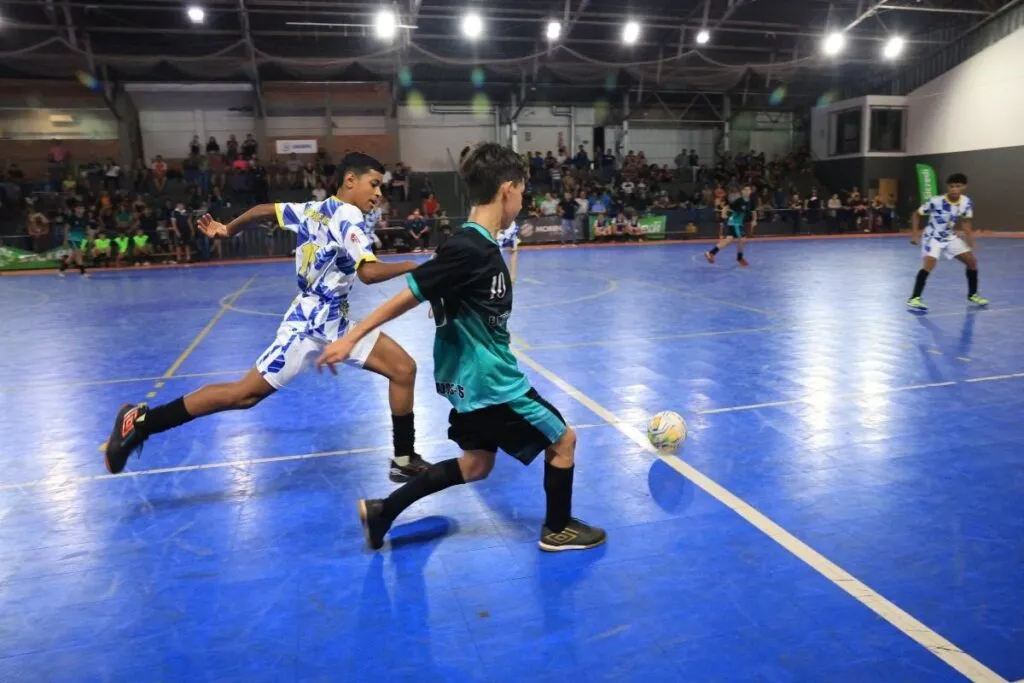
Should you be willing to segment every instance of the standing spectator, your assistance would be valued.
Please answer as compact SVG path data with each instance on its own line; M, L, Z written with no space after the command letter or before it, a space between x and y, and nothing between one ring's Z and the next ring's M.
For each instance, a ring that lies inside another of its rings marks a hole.
M196 157L200 156L201 150L200 140L198 135L194 135L189 145L189 157Z
M168 167L161 155L157 155L151 164L151 168L153 179L153 186L157 195L162 194L166 184Z
M561 217L561 241L564 246L568 235L570 244L575 246L578 234L576 230L576 217L578 210L578 205L571 193L566 192L563 199L558 206L558 212Z
M257 156L258 144L253 135L254 134L249 133L243 142L242 147L242 155L244 159L251 160Z
M220 155L221 151L219 144L214 136L210 136L207 142L206 147L206 153L208 156L213 155Z
M407 223L408 233L413 243L415 253L421 251L426 244L426 240L429 233L429 228L425 219L422 215L419 208L415 208L407 219Z

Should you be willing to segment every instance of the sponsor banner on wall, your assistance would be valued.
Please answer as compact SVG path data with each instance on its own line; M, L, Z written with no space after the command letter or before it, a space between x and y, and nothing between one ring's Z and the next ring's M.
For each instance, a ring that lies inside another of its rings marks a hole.
M543 216L539 217L527 217L521 221L517 221L519 228L520 244L538 244L559 241L561 237L561 219L557 216Z
M916 164L916 171L920 195L922 203L926 202L938 193L938 183L936 173L932 166L925 164Z
M279 140L276 141L276 150L277 154L315 154L318 150L318 144L316 140Z
M648 214L639 217L638 225L643 230L645 238L650 239L664 239L665 237L667 222L667 217L664 215ZM589 239L593 240L597 238L594 233L594 228L597 218L594 214L589 217Z
M0 247L0 270L16 270L50 268L55 268L62 256L71 254L70 250L63 248L54 249L40 254L12 247Z

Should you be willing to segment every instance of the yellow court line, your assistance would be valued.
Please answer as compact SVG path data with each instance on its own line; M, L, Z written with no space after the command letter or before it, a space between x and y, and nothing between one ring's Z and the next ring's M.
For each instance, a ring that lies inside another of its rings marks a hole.
M230 309L235 302L252 284L258 276L253 275L237 290L221 301L219 310L207 324L200 331L186 348L160 377L152 390L145 395L148 400L155 397L158 389L163 386L163 381L171 378L175 373L206 337L216 324ZM100 451L106 451L107 442L105 441L98 446Z
M974 683L1007 683L1004 679L940 635L800 540L749 504L675 455L660 454L650 443L645 434L628 422L623 422L615 414L521 351L515 354L526 365L607 422L640 447L658 457L677 472L710 495L885 620Z
M162 376L161 378L164 379L171 377L205 338L216 324L228 311L235 302L251 285L256 280L257 276L253 275L246 282L243 286L230 295L214 316L192 341Z

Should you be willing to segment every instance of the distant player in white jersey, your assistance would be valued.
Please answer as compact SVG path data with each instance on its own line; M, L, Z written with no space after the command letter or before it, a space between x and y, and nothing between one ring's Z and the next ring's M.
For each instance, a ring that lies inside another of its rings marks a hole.
M930 273L936 266L940 256L950 259L956 258L965 264L968 283L968 302L978 306L986 306L990 302L978 294L978 266L973 250L975 246L973 231L973 202L964 194L967 184L967 177L960 173L954 173L947 179L947 194L931 197L913 214L911 242L922 246L922 266L917 275L913 293L906 303L909 309L920 311L929 310L920 298ZM924 230L923 242L921 238L920 217L928 215L928 223ZM957 227L965 234L961 238L957 233Z
M503 250L507 247L511 249L511 255L509 261L509 270L511 283L515 283L517 272L518 247L520 242L519 229L517 224L514 220L508 228L497 235L497 240L499 247Z
M231 237L250 222L276 215L278 226L296 233L295 263L299 293L282 320L276 338L242 379L234 382L207 385L170 403L150 408L145 403L123 405L118 412L106 450L106 467L112 474L121 472L131 454L137 451L148 437L184 424L196 418L223 411L251 408L290 382L319 356L325 346L343 335L350 328L348 295L356 278L367 284L382 282L411 272L418 264L413 262L385 263L378 261L371 249L364 216L380 202L384 168L375 158L356 152L343 158L340 170L342 181L336 196L317 202L257 205L225 226L207 215L199 220L199 228L209 237ZM384 376L390 381L389 396L393 424L394 454L390 470L390 480L401 483L424 472L430 465L415 453L413 404L416 364L406 351L388 336L382 333L366 337L352 354L348 363Z

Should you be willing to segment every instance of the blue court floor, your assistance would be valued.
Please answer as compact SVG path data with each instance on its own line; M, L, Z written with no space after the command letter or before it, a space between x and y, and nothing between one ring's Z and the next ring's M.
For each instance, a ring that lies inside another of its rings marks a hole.
M378 555L365 551L354 507L358 497L387 495L391 434L385 380L350 368L337 377L311 373L251 411L215 415L153 438L122 476L106 476L100 450L115 411L126 400L169 401L208 382L240 377L269 342L295 290L290 263L96 272L90 280L39 276L0 279L0 681L488 681L901 682L1024 680L1024 240L981 240L981 291L993 301L989 311L968 311L962 265L943 261L925 291L926 317L903 310L918 264L917 249L900 238L757 242L748 247L749 270L737 269L732 251L709 267L697 244L523 251L511 326L534 386L579 429L575 513L609 530L607 546L590 552L544 555L535 546L543 513L542 468L502 458L489 481L448 491L411 509ZM432 392L432 323L424 306L386 328L420 363L416 413L419 451L434 461L457 454L445 438L448 403ZM678 460L658 458L642 446L644 417L667 408L685 415L691 435ZM390 283L354 290L353 313L361 317L401 286Z

